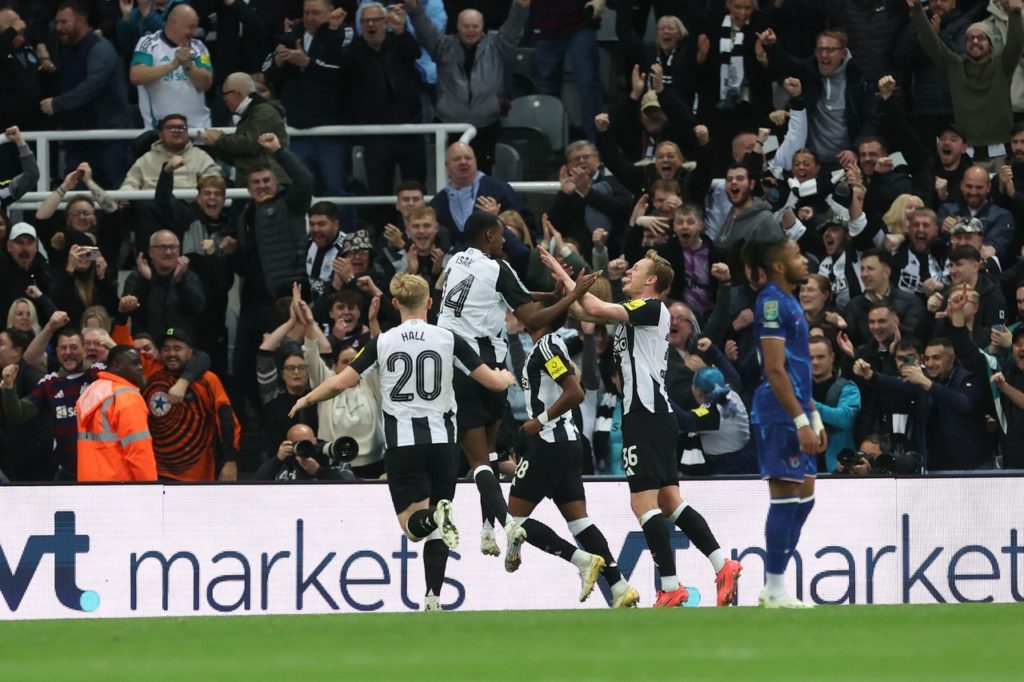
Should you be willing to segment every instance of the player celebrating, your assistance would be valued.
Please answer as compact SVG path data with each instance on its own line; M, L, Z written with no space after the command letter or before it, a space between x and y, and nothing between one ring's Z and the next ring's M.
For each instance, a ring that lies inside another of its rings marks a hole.
M538 303L501 256L505 240L503 222L492 213L475 210L465 222L464 235L469 248L451 258L437 286L443 290L438 326L450 330L470 344L484 363L493 368L504 368L507 346L505 339L506 311L511 309L519 320L530 328L540 327L568 308L570 300L566 297L545 308ZM461 445L469 462L485 511L504 525L510 549L517 550L526 539L526 533L510 516L500 485L490 465L497 460L496 441L505 404L505 393L487 392L461 372L456 372L454 380L455 395L460 406L458 421ZM492 536L487 537L485 528L481 548L486 554L499 554Z
M702 515L681 500L678 484L679 479L675 450L677 426L663 385L667 362L670 315L661 298L670 287L674 274L670 264L652 249L632 266L622 279L622 292L632 299L620 304L608 303L590 294L584 294L579 300L587 314L619 323L612 346L622 378L623 408L622 424L623 462L631 493L631 507L641 526L661 580L654 607L677 607L689 600L688 590L679 584L668 529L662 519L662 514L678 526L708 558L716 572L717 604L725 607L734 601L737 581L742 569L740 562L727 558ZM569 292L575 284L556 260L542 249L541 258L552 274Z
M814 504L813 490L816 472L816 455L826 448L826 431L812 399L812 379L807 323L798 299L793 295L794 287L808 278L807 261L793 240L780 240L769 242L751 242L744 248L744 259L751 270L761 269L767 281L759 294L755 307L755 329L764 379L755 391L751 419L763 480L768 479L771 500L766 523L766 585L759 597L759 605L766 608L812 608L785 593L784 578L786 565L797 544L802 527ZM760 274L750 281L760 281Z
M521 380L527 409L531 417L520 429L530 438L528 448L517 466L509 500L509 512L527 532L529 543L549 553L569 561L579 569L582 582L581 603L590 595L599 574L603 574L611 589L614 607L634 607L640 595L622 576L615 564L604 536L588 517L582 475L582 448L572 411L583 401L584 394L563 341L552 330L564 326L564 314L544 327L530 331L534 345L524 365ZM550 527L527 517L544 497L549 497L555 502L582 550L561 538ZM514 571L520 560L518 549L506 553L506 567ZM584 285L579 283L574 294L580 293ZM591 283L599 274L589 276Z
M456 487L458 456L455 444L456 403L452 388L453 360L461 361L471 377L493 392L504 392L516 379L506 370L494 370L482 363L475 351L457 335L425 322L431 303L427 281L418 275L404 273L394 276L389 287L403 323L370 341L347 367L298 400L288 416L292 416L308 405L332 398L358 383L361 374L374 367L379 370L383 418L387 453L386 461L388 485L401 528L414 543L426 538L423 555L426 584L425 610L441 610L439 598L449 549L458 545L458 532L452 520L452 499Z

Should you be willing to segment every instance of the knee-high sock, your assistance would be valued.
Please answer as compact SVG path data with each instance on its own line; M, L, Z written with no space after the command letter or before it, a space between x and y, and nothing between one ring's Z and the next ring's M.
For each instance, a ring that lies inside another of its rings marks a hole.
M772 574L780 575L784 573L792 550L791 545L794 523L798 509L799 497L772 498L766 522L765 531L766 548L765 571Z
M495 522L495 518L494 514L490 512L484 502L482 496L480 502L483 527L486 529L493 529ZM489 458L491 465L492 472L497 476L496 463L497 465L497 453L490 453Z
M795 552L799 541L803 526L813 508L815 502L815 498L812 494L810 497L800 499L797 508L796 516L794 522L790 545L791 552Z
M676 569L669 531L659 509L654 509L645 513L639 520L652 556L661 576L661 591L675 591L679 585L676 575Z
M507 506L498 480L489 465L483 465L474 469L474 480L478 489L483 507L492 514L494 518L503 525L507 524L510 519Z
M585 551L602 557L606 561L602 574L610 586L615 584L621 580L622 576L610 551L605 537L598 527L588 518L571 521L568 525L577 542Z
M439 595L444 580L445 570L449 552L448 548L441 539L430 539L424 544L423 557L427 594Z
M687 504L683 503L668 517L690 540L704 555L708 556L720 547L715 537L703 516Z
M545 552L571 562L573 555L577 548L559 536L548 526L538 521L529 518L522 521L521 525L527 531L527 542Z

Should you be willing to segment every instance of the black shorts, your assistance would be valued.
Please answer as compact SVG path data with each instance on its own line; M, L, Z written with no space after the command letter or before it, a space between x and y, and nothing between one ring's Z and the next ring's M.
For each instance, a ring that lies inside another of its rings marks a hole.
M512 484L510 495L537 504L545 498L550 498L557 504L586 500L582 477L582 444L578 441L549 443L537 436L530 438L527 450L518 464Z
M679 476L676 455L676 446L678 434L678 425L674 416L670 413L654 414L643 411L635 411L622 415L623 454L623 465L631 492L641 492L678 484Z
M457 418L458 430L460 435L473 428L489 426L501 420L504 412L507 390L497 392L489 390L461 371L456 369L453 378L453 388L458 407Z
M455 493L457 476L457 447L452 444L406 446L389 449L385 456L388 485L396 513L400 513L413 504L428 498L432 505L443 499L451 500Z

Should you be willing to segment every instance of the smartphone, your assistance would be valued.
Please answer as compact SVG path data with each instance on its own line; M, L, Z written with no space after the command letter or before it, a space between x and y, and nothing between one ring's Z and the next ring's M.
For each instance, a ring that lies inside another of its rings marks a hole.
M999 332L1004 332L1008 329L1007 328L1005 324L996 324L998 325L993 325L992 329Z

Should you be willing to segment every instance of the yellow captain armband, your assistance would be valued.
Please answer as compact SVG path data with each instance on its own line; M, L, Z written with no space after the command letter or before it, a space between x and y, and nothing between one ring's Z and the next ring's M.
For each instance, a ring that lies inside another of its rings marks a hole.
M642 299L634 299L621 304L628 310L633 311L637 309L646 305L646 301Z

